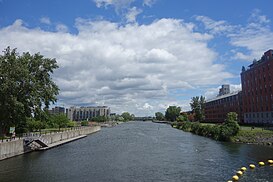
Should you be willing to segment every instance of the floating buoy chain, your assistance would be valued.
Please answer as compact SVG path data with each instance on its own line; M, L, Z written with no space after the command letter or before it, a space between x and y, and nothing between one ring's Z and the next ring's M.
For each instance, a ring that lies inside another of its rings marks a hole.
M241 167L241 169L235 173L237 174L233 176L231 181L230 179L228 182L231 182L238 181L240 176L244 175L242 174L248 169L245 167ZM250 164L249 167L251 169L255 169L256 166L254 164ZM270 166L273 166L273 160L269 160L267 161ZM262 161L257 164L260 166L265 166L265 162L262 162Z

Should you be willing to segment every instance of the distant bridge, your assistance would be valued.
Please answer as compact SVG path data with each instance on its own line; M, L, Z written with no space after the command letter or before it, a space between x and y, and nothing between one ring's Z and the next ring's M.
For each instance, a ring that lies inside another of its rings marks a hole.
M150 116L146 116L148 117L134 117L134 121L151 121L155 120L155 118Z

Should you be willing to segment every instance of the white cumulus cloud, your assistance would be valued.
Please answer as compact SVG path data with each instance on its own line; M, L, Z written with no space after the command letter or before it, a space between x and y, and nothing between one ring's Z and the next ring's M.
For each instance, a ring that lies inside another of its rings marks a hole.
M51 22L50 18L46 17L42 17L41 19L40 17L40 22L44 24L50 25L51 23Z
M181 20L173 19L161 19L147 25L129 24L121 26L119 24L107 21L92 21L78 18L75 23L75 26L78 30L78 34L72 34L64 31L50 32L35 28L29 28L25 27L22 20L17 20L11 25L0 29L0 49L2 50L8 46L17 47L19 52L29 51L32 53L39 52L44 56L56 59L60 67L53 75L54 80L56 81L60 88L59 102L66 106L79 105L106 105L110 106L113 112L120 112L126 110L137 115L153 115L154 112L162 110L161 106L170 104L187 105L189 104L177 99L171 95L171 90L180 89L189 90L202 85L220 84L226 79L233 76L225 71L225 67L220 64L216 64L217 54L209 48L207 44L211 37L206 34L202 34L194 31L192 23L186 23Z

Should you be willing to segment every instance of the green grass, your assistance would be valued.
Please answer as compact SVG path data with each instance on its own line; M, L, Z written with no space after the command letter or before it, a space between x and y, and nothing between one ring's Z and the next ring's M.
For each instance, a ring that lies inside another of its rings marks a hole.
M232 136L232 141L246 143L260 143L267 142L267 139L273 137L273 131L267 130L265 130L261 128L256 127L253 129L250 128L252 127L247 127L243 126L245 127L241 127L241 129L237 135L233 137Z
M214 123L200 123L201 125L205 125L214 126L216 124Z
M261 127L253 127L253 128L250 126L240 126L241 131L242 130L249 131L263 131L263 128Z

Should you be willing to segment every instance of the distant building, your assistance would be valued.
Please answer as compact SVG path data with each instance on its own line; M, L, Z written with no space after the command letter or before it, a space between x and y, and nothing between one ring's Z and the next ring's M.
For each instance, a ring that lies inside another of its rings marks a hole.
M273 124L273 93L272 89L273 83L273 50L267 50L263 55L260 60L254 59L253 63L248 66L248 69L242 67L241 77L242 91L237 93L230 93L229 85L223 85L219 91L219 95L215 99L209 100L206 103L205 113L206 121L211 122L223 122L228 112L235 112L238 114L238 118L240 122L248 123L265 124Z
M67 110L67 116L70 120L77 121L91 121L92 119L92 118L100 116L110 116L110 108L106 106L90 106L88 107L82 107L78 108L76 107L72 107L68 109Z
M65 114L65 108L64 107L60 107L56 106L57 107L53 108L50 110L49 111L50 114Z
M220 96L225 95L230 93L230 85L224 84L226 85L221 85L223 86L219 89L219 93L218 96Z
M236 112L238 115L238 120L239 122L243 122L242 111L242 92L240 91L238 92L232 93L228 93L217 97L213 99L206 101L205 106L205 120L208 122L213 122L217 123L224 122L229 112Z
M242 90L243 112L244 121L247 123L260 123L264 124L267 123L273 124L273 94L272 90L273 80L273 50L269 50L263 54L260 60L254 60L252 64L248 66L248 69L242 68L241 76Z

